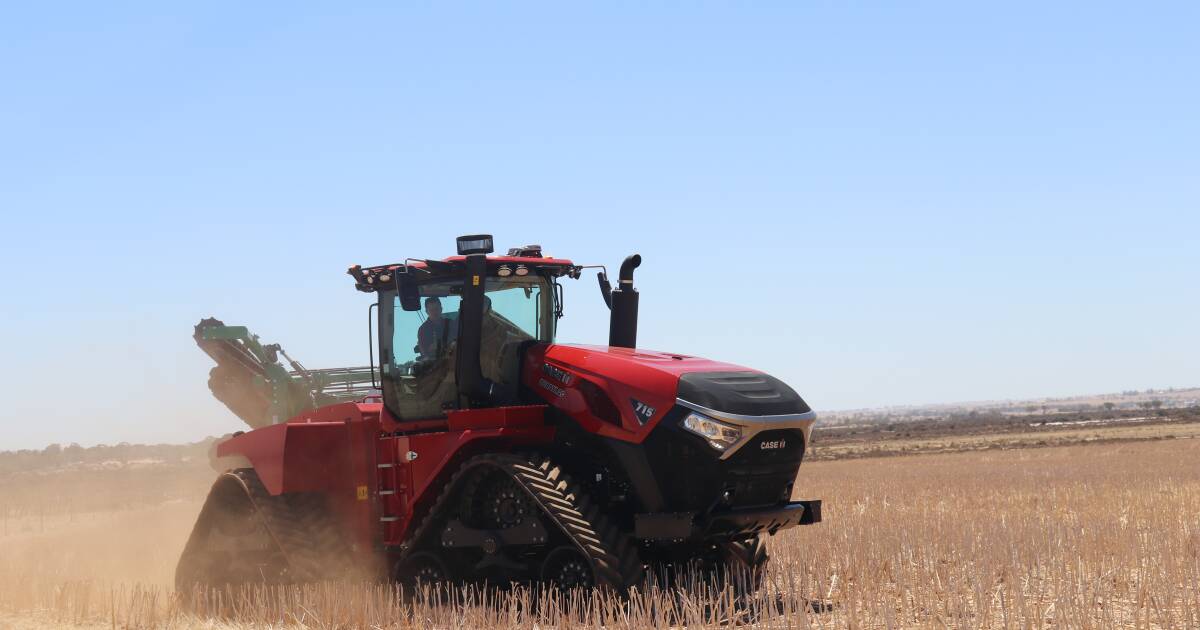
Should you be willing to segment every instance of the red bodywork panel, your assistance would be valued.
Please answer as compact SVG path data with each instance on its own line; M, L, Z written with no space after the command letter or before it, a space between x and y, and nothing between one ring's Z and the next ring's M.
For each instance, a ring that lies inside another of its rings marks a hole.
M553 406L570 415L587 431L608 437L635 443L641 443L675 403L679 379L682 374L693 372L755 371L748 368L692 356L618 347L556 344L532 346L523 365L522 382ZM606 393L620 414L620 425L605 421L592 413L580 385L581 380L589 381ZM635 412L635 401L650 408L645 423Z
M242 455L250 460L267 490L272 493L324 491L346 487L349 482L366 478L356 472L362 468L361 454L347 449L353 445L364 447L371 442L379 424L380 404L356 403L342 403L308 411L284 423L265 427L238 435L218 445L218 456Z

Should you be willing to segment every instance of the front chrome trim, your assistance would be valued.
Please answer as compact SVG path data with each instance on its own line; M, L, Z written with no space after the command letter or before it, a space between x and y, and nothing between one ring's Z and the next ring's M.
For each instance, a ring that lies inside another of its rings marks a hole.
M797 414L768 415L756 416L735 414L713 410L677 397L677 404L698 413L729 424L737 426L743 430L741 438L720 454L719 459L726 460L751 440L757 434L766 431L780 429L799 429L804 433L805 449L807 449L812 427L817 417L814 411Z

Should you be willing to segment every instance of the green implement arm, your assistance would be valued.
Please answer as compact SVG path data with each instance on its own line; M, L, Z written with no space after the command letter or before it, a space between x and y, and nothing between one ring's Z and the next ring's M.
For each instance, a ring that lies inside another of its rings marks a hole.
M209 386L214 396L251 427L257 428L284 421L306 410L338 402L357 401L377 394L371 367L356 367L309 370L288 356L278 344L264 344L244 326L227 326L219 320L208 318L196 325L194 338L198 346L218 364L210 371ZM280 355L289 364L290 370L280 363Z

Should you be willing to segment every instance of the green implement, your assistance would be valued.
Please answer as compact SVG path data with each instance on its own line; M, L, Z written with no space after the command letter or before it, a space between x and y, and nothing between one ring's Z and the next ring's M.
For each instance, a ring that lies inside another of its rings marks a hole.
M354 367L310 370L288 356L278 344L264 344L244 326L227 326L219 320L208 317L195 326L194 338L198 346L218 364L210 371L209 386L214 396L251 427L256 428L282 422L307 410L340 402L357 401L378 394L371 367ZM291 369L280 363L281 356Z

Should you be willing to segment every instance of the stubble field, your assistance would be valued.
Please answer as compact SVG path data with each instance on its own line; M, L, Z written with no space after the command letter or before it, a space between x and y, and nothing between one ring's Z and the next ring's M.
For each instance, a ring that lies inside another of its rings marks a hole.
M643 627L667 625L716 626L734 621L767 627L884 628L1200 627L1200 439L1170 439L1021 449L925 454L810 462L802 466L798 494L825 500L823 524L787 531L769 540L772 562L766 592L749 607L732 606L727 593L639 593L625 603L602 597L535 597L521 590L484 602L480 593L453 593L446 604L427 597L401 598L388 586L326 585L276 591L257 590L209 606L219 617L195 616L179 608L170 586L174 565L213 473L197 463L124 465L99 473L83 470L8 477L0 480L0 627L368 627Z

